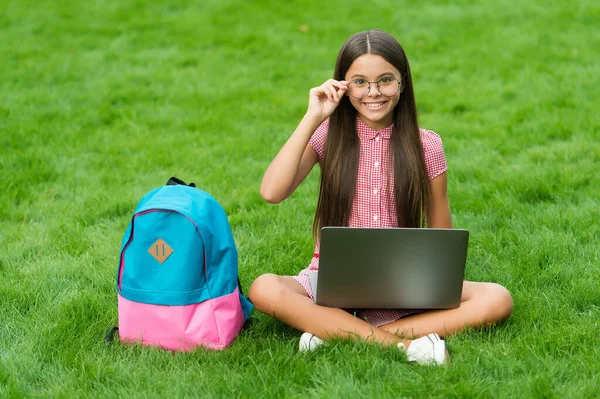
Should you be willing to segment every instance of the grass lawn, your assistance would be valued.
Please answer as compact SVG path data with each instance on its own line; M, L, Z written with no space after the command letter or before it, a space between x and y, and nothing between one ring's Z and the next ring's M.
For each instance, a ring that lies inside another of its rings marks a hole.
M0 10L0 397L286 397L309 398L484 397L599 397L600 327L600 173L600 3L594 0L566 2L505 0L495 1L254 1L72 1L2 0ZM139 198L174 175L197 184L225 206L240 255L240 276L245 288L261 273L295 274L309 263L313 248L311 229L318 188L317 169L291 198L274 207L261 199L258 190L264 170L300 120L307 106L308 90L331 76L338 49L350 33L376 27L392 33L403 44L411 62L421 125L442 135L449 166L449 190L454 226L471 230L467 279L501 283L512 292L516 309L508 322L494 328L466 332L447 338L453 366L444 369L408 365L399 351L340 341L308 355L297 353L299 332L255 312L258 322L224 352L171 353L155 349L103 344L104 330L117 322L115 275L122 234Z

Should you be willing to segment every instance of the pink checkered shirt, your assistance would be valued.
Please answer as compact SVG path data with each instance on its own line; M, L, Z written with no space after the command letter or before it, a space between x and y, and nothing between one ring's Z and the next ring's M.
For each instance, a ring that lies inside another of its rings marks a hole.
M357 117L357 132L359 137L360 153L356 190L349 221L349 227L369 227L373 228L398 227L393 190L393 155L389 148L389 142L392 132L392 125L377 132ZM448 169L440 136L431 130L420 129L421 139L423 145L425 161L428 176L431 180L443 173ZM383 325L415 312L410 311L379 309L375 310L363 310L359 316L366 319L375 326ZM316 130L309 142L316 152L320 163L323 156L329 121L325 120ZM307 277L309 272L318 270L319 260L319 243L317 242L314 256L309 266L294 277L305 289L310 298L314 297Z
M356 190L349 221L349 227L366 227L375 228L398 227L397 215L395 209L395 196L393 192L393 155L390 150L389 143L392 132L392 125L377 132L357 117L357 131L359 138L360 152ZM447 170L447 166L441 139L439 135L430 130L420 129L424 152L426 167L429 179L433 179ZM316 152L320 163L323 156L328 128L329 120L325 120L316 130L309 142Z

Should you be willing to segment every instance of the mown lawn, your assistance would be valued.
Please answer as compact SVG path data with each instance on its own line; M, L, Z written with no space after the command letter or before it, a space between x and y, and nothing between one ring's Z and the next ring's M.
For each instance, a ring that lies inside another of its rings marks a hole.
M599 291L600 188L600 3L594 0L567 2L527 1L294 1L57 1L3 0L0 5L0 397L311 397L362 398L431 397L595 397L600 396ZM339 47L351 33L370 28L381 28L395 35L406 49L412 68L421 125L442 135L449 166L449 189L454 225L471 231L467 279L499 282L513 293L515 312L504 326L450 336L451 368L425 368L407 364L399 351L341 342L310 354L297 353L299 333L264 315L225 352L173 353L153 349L103 344L104 330L118 321L114 280L122 234L140 196L174 175L197 184L218 199L228 214L240 255L240 276L246 288L261 273L295 274L309 262L313 248L310 234L318 187L317 171L285 202L274 207L261 200L258 190L263 172L305 112L309 89L330 77Z

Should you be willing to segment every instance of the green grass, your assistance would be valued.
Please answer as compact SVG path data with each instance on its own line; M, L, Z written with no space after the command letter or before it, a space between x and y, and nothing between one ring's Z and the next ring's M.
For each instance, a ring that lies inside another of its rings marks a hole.
M600 156L600 5L594 0L570 2L522 1L344 1L336 2L264 1L148 1L44 2L4 0L0 5L0 374L0 397L422 397L596 397L600 395L598 330L600 317L599 261L600 223L598 191ZM306 110L308 90L331 76L338 49L350 33L376 27L392 33L404 46L411 62L421 125L442 135L449 165L449 192L455 226L471 230L467 279L499 282L512 292L516 306L510 321L499 327L454 335L447 340L454 361L449 369L408 366L400 352L340 341L316 353L298 354L298 332L264 316L225 352L178 353L103 343L104 329L117 321L115 279L121 236L140 196L175 175L194 182L217 198L228 213L240 255L240 276L246 288L261 273L295 274L308 263L313 249L310 235L319 175L315 171L290 199L275 207L264 202L257 192L263 172Z

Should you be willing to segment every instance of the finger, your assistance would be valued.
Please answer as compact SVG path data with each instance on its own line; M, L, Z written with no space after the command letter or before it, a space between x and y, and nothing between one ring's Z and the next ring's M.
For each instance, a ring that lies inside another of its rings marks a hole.
M337 89L332 85L330 86L329 87L329 91L331 94L331 100L337 102L338 98L337 93Z
M345 88L347 86L347 82L343 81L334 81L334 86L339 89Z
M334 101L332 94L329 87L327 86L323 87L322 86L322 91L324 96L326 96L329 101Z
M348 88L345 85L344 87L339 89L336 94L338 101L340 101L347 91Z
M311 93L316 96L319 100L323 99L323 97L325 97L330 100L332 100L329 98L330 94L321 86L311 89Z
M330 89L335 82L335 80L331 79L329 79L321 85L322 89L330 93L331 91Z
M346 86L340 81L338 81L334 79L330 79L328 82L334 89L336 93L338 92L336 91ZM337 95L336 96L333 97L337 97Z

